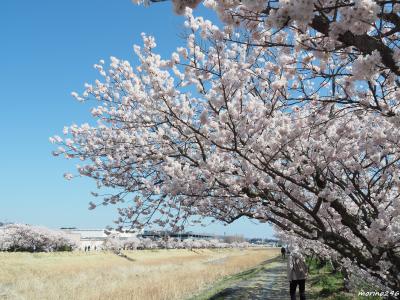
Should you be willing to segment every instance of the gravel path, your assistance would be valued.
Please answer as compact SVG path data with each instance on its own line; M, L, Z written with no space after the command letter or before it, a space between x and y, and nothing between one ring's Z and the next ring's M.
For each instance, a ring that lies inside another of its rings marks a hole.
M250 278L242 281L229 288L223 290L209 299L210 300L224 299L229 300L246 300L244 299L253 300L261 299L276 300L285 300L289 299L289 293L288 288L289 284L287 280L286 269L286 260L274 259L264 263L260 271Z

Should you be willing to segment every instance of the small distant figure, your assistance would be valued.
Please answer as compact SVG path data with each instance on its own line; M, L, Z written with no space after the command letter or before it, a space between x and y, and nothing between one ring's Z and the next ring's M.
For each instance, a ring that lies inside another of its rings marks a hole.
M286 249L283 245L281 248L281 254L283 259L285 259L286 255Z
M94 248L95 252L97 250L97 246L95 244Z
M88 251L90 251L90 244L88 247Z
M288 279L290 283L290 294L291 300L296 300L296 291L298 285L299 287L300 300L306 300L305 293L305 282L308 275L308 269L304 258L298 249L291 249L288 259Z
M85 246L84 251L87 252L87 246Z

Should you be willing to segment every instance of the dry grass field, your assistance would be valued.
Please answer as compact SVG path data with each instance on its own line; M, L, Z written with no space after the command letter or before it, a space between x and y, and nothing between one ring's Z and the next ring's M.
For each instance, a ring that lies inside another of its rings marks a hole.
M142 300L153 299L184 299L192 296L222 277L239 272L252 267L267 259L278 255L278 249L265 249L248 249L244 250L236 249L201 250L195 252L187 250L161 250L129 251L124 252L132 261L108 252L88 253L77 252L69 253L40 253L36 254L22 253L0 253L0 299L49 299L53 300L60 299L138 299Z

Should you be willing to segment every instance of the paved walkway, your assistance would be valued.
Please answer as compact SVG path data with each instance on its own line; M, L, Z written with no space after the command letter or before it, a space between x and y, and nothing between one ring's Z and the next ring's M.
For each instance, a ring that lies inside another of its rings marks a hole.
M277 300L289 300L289 295L288 284L286 272L286 260L284 261L280 259L274 259L264 263L263 267L255 275L232 286L223 290L208 300L218 300L222 299L227 300L256 300L260 299Z

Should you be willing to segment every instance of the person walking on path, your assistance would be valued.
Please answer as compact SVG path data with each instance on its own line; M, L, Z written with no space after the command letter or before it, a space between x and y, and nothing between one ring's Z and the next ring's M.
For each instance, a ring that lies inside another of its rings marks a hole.
M281 248L281 254L283 259L285 259L286 253L286 249L283 245Z
M290 294L291 300L296 300L296 291L298 285L299 287L300 300L306 300L305 293L305 282L308 275L308 269L303 256L298 249L294 249L290 251L288 259L288 269L287 267L288 275L288 279L290 283Z

